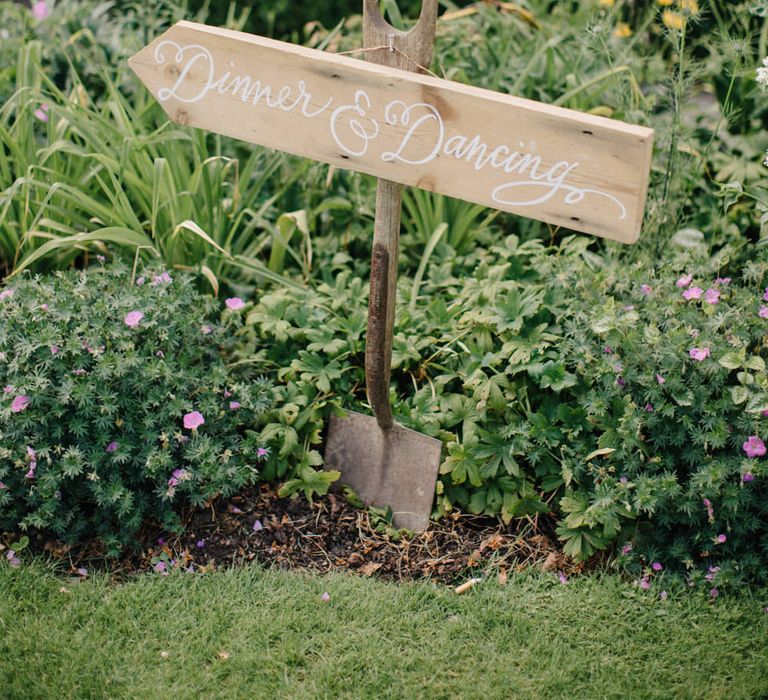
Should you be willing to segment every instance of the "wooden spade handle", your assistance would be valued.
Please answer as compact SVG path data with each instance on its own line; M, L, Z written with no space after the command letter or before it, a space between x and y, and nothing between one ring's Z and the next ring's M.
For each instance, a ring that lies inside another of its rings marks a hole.
M368 325L365 359L366 385L369 401L380 427L385 430L392 428L393 421L389 397L392 343L397 277L402 186L386 179L378 179L371 270ZM397 30L384 20L379 11L378 0L364 0L363 17L364 48L386 47L368 53L366 57L372 62L418 73L418 66L428 66L432 59L437 11L437 0L423 0L420 16L416 25L407 32Z

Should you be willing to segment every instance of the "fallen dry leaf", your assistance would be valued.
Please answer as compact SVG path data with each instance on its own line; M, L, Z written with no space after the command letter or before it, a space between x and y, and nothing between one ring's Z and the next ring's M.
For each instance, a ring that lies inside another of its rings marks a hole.
M359 568L359 571L366 576L370 576L376 571L382 567L381 563L368 562L370 563L365 564Z

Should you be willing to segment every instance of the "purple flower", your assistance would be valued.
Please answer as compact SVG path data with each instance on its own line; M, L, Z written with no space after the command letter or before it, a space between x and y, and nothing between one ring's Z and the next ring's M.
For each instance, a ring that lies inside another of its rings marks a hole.
M228 509L229 512L235 514L242 514L243 512L240 508L235 505L231 504L229 504Z
M645 411L648 412L653 412L654 410L654 408L652 404L651 403L647 403L645 407Z
M124 318L124 323L131 328L137 328L144 316L143 312L138 311L130 311Z
M759 309L758 316L763 319L768 318L768 307L764 306L761 305Z
M157 542L158 545L161 546L165 545L165 538L161 536L162 537L158 537Z
M39 21L45 20L50 14L50 10L45 0L38 0L33 3L31 8L31 12L34 18Z
M205 423L205 420L201 413L197 411L193 411L184 415L183 420L183 424L186 429L195 430L200 426Z
M626 385L626 381L620 376L616 378L616 384L621 387L625 387Z
M604 353L607 354L613 354L613 350L611 346L605 346L603 350Z
M753 435L748 438L746 442L743 443L743 449L747 455L747 456L751 458L764 456L766 453L766 447L764 442L757 436Z
M142 286L145 282L145 278L142 276L141 276L136 279L135 284L138 286Z
M241 406L240 402L236 401L232 401L229 403L229 407L231 410L235 410L241 407Z
M31 400L29 396L25 395L17 395L14 399L11 405L11 412L18 413L26 409L29 404Z
M709 288L705 293L704 298L706 303L713 305L718 303L720 299L720 291L713 288Z
M167 271L157 275L153 276L151 284L154 286L161 284L170 284L173 280Z
M164 353L162 350L158 350L155 354L157 358L164 358Z
M706 347L704 348L697 348L695 347L690 349L689 353L691 358L697 361L702 361L710 356L710 349Z
M48 112L49 108L47 104L42 104L33 112L33 116L40 121L45 123L49 121Z
M166 572L166 566L164 562L160 561L155 564L153 568L157 572L162 573Z
M627 476L623 475L619 478L620 483L624 484L628 483L628 479Z
M699 299L702 295L704 290L699 287L690 287L683 292L682 296L687 300L695 300Z
M687 274L682 276L677 280L676 285L679 288L683 288L688 287L691 283L693 278L691 274Z
M187 480L187 470L178 468L172 471L172 477L181 480Z
M768 409L764 409L762 412L763 417L768 417Z
M325 592L320 596L320 600L323 602L329 602L331 598L329 592Z
M0 302L4 299L12 297L14 294L15 290L11 288L0 291Z
M14 550L9 550L6 554L6 558L9 562L10 566L17 569L20 565L20 560L15 554Z
M52 355L55 355L59 353L60 349L61 348L57 345L53 345L50 347L50 351Z
M750 472L745 472L742 476L742 481L746 483L746 482L750 482L754 480L755 479L754 475Z
M263 526L260 520L256 519L253 524L252 529L255 532L261 531L263 528Z
M654 571L658 572L662 570L663 570L663 565L659 562L653 562L652 567L651 567Z
M83 567L79 567L76 571L78 575L82 577L86 577L88 576L88 572L87 568Z
M660 599L662 600L666 600L668 596L667 591L664 590L660 592Z
M716 285L720 285L725 286L729 285L731 281L731 277L727 277L723 278L719 277L714 280L713 284Z
M725 543L728 537L724 534L718 534L715 541L719 544Z
M633 547L632 543L627 543L622 547L621 552L624 556L628 554L632 551Z
M710 597L714 599L718 597L719 593L718 589L716 588L712 588L709 593Z
M201 549L205 547L205 540L203 539L201 539L196 542L196 547L199 549Z
M764 291L763 299L764 301L768 301L768 287L766 287Z
M109 443L105 449L106 452L110 454L115 452L119 448L119 444L117 441L113 441Z
M237 297L232 297L234 298L229 298L225 300L225 304L228 309L233 310L237 310L242 308L246 305L241 298Z
M660 374L656 374L656 380L659 385L661 385L665 383L666 381L666 379L662 376Z
M641 291L645 296L650 295L652 291L652 287L651 286L647 284L643 284L642 286L641 284Z

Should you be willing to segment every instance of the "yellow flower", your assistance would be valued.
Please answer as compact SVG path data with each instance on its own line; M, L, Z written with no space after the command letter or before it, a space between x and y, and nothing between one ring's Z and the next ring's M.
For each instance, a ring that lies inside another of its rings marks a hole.
M679 5L680 9L693 15L699 14L699 8L697 0L679 0Z
M627 23L623 22L618 22L615 27L613 32L613 36L619 38L626 38L632 35L632 31L630 27Z
M669 6L673 4L673 0L657 0L658 4L662 6Z
M684 18L680 13L669 10L665 10L662 16L662 20L665 26L672 30L682 30L685 22Z
M599 4L603 6L609 7L613 7L614 5L614 0L599 0Z

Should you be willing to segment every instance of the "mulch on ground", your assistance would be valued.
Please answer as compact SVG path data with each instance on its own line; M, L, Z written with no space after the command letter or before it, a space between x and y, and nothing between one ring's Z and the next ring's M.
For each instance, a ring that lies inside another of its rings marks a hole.
M262 484L190 514L182 535L147 530L141 548L119 560L105 560L97 548L70 549L57 542L33 538L32 549L46 551L73 574L104 567L120 579L146 572L164 573L176 568L194 572L207 572L252 562L289 569L300 569L316 573L347 570L363 575L398 581L425 579L452 585L471 577L502 576L534 565L545 570L573 572L577 567L560 551L551 519L543 517L519 520L505 526L496 519L455 513L431 524L425 532L402 534L374 512L357 508L335 493L309 501L303 498L278 498L274 487Z

